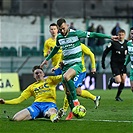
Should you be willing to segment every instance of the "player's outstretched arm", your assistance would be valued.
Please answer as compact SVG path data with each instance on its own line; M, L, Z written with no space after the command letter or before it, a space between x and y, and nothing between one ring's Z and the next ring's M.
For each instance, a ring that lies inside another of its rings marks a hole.
M9 100L5 100L1 98L0 99L0 104L18 104L24 101L26 99L22 96L18 96L20 97Z
M56 45L50 53L41 64L40 66L42 69L43 66L48 64L48 60L52 58L58 51L60 48L61 47L56 47Z
M48 64L48 61L46 60L44 60L40 65L41 68L43 68L43 66Z

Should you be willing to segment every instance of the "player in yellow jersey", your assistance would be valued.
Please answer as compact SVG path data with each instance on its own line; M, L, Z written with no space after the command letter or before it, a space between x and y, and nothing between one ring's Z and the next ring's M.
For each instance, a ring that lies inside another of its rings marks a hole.
M0 104L18 104L31 97L32 95L35 99L32 105L18 112L13 116L13 120L18 121L35 119L38 117L42 117L51 118L49 119L53 122L57 122L61 117L61 114L57 112L56 97L56 88L55 88L58 83L61 82L62 78L62 76L61 75L57 76L49 76L45 78L44 79L45 74L42 68L39 67L41 66L34 66L32 72L33 70L34 77L36 80L37 81L33 83L26 88L21 94L18 98L13 99L9 100L5 100L1 98L0 99Z
M45 41L44 45L43 54L44 52L44 57L47 57L48 55L55 46L56 44L56 39L58 32L58 28L57 24L53 23L51 25L50 23L49 29L51 36L50 38ZM61 74L61 72L60 68L58 68L56 67L58 60L60 60L62 54L62 50L61 49L57 52L58 53L54 55L51 60L52 60L52 63L53 67L57 68L54 70L55 75L57 75Z

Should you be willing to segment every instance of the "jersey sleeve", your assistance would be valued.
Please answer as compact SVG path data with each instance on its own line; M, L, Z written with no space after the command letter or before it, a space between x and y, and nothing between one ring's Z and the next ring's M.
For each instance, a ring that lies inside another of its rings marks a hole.
M64 61L61 59L63 59L63 55L62 53L60 57L59 55L58 61L55 67L55 69L59 68L60 66L60 62Z
M47 42L47 39L44 44L43 54L45 58L48 54L48 50L49 50Z
M18 98L16 98L9 100L5 100L5 104L18 104L22 102L32 96L33 96L32 91L31 92L32 85L31 85L27 87L21 94Z
M112 43L109 43L105 50L103 51L102 58L102 62L105 62L105 59L107 55L111 50L112 46Z
M96 68L95 59L94 55L90 49L85 45L81 43L81 47L83 52L84 53L89 56L90 56L91 64L91 68Z
M53 57L58 51L60 48L60 47L55 46L48 56L46 58L47 61Z
M90 36L88 37L93 38L106 38L111 39L111 36L105 34L93 32L90 32Z
M5 104L18 104L24 101L25 99L22 95L20 96L17 98L16 98L9 100L5 100Z
M76 30L76 34L78 37L79 38L89 38L90 34L90 32L78 30Z

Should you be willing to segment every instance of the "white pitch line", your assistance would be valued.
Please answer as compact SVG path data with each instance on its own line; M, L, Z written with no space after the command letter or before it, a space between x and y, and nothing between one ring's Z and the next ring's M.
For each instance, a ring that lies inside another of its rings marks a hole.
M118 120L93 120L91 121L95 121L108 122L115 122L128 123L133 123L133 121L129 121L125 120L127 121L120 120L122 121Z
M83 119L73 119L71 120L84 121L93 121L106 122L111 122L118 123L116 122L125 123L133 123L133 121L129 121L125 120L127 121L120 120L122 121L118 120L95 120Z

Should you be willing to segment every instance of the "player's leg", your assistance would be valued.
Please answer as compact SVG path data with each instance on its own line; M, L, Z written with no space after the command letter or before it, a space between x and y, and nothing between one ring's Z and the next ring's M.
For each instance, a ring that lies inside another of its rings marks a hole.
M63 83L65 84L66 88L68 88L72 96L73 101L74 105L75 106L79 104L78 97L77 99L76 89L73 81L72 78L76 76L75 75L79 74L82 70L82 64L76 64L74 65L70 67L69 66L69 70L68 68L67 70L63 75ZM63 69L64 71L64 68Z
M117 75L120 75L120 70L118 64L114 62L112 62L110 63L113 76L114 77L110 77L108 81L108 89L111 89L112 87L112 83L114 83L112 82L117 83L116 78ZM119 77L119 79L120 79L120 78Z
M52 107L53 108L49 108L47 112L46 114L45 112L45 118L47 113L47 117L49 117L52 122L56 122L59 121L59 117L57 113L57 109L56 109Z
M133 80L130 80L131 86L131 90L133 93Z
M74 78L74 83L76 88L76 92L78 96L80 96L84 98L89 98L93 100L93 102L96 98L96 96L92 95L89 91L85 90L81 90L81 87L79 86L82 86L83 81L86 76L86 72L83 72L81 73Z
M120 83L119 87L118 85L118 90L116 95L116 99L115 97L116 101L123 101L120 97L121 94L124 87L125 80L126 78L126 74L125 73L121 75L120 74L121 80L119 79L115 81L119 81L116 83Z
M45 102L43 103L42 104L40 108L42 113L43 112L44 117L48 118L53 122L58 122L63 115L63 112L59 111L57 111L57 105L55 103L51 102Z
M63 104L63 108L64 112L68 112L67 111L69 107L68 98L67 100L67 95L65 95Z
M72 66L71 66L64 75L64 78L67 77L66 80L67 81L66 84L66 88L68 88L70 93L70 95L67 94L67 98L70 106L72 106L70 104L69 97L72 96L74 106L73 107L69 107L71 108L71 111L75 105L76 106L79 105L79 102L77 97L76 90L74 83L75 82L71 79L74 77L75 77L75 75L79 74L82 70L82 64L78 64L80 65L76 64ZM73 115L73 114L74 113L70 112L66 119L67 120L69 120L68 116L69 117L72 117L70 119L72 119ZM71 84L70 82L71 80Z
M118 101L123 101L120 97L121 94L124 87L124 85L126 77L126 69L123 69L123 65L125 64L120 64L116 67L118 68L114 70L116 70L115 73L117 76L115 78L116 83L120 83L118 87L118 90L115 98L117 102Z
M28 109L26 109L28 108L24 109L18 112L13 116L13 120L17 121L28 120L32 119L31 115Z
M81 73L74 78L75 87L77 88L76 91L78 96L80 96L84 98L88 98L94 101L95 105L95 110L99 105L101 97L100 96L96 96L92 94L87 90L81 90L81 87L79 86L82 86L83 80L84 80L86 76L86 72L83 72Z
M81 90L81 87L79 87L75 90L77 91L77 95L82 97L85 98L93 100L95 105L95 109L97 109L97 108L100 104L101 96L96 96L89 92L90 91L85 90Z
M131 68L130 71L130 78L131 88L132 93L133 91L133 68Z

